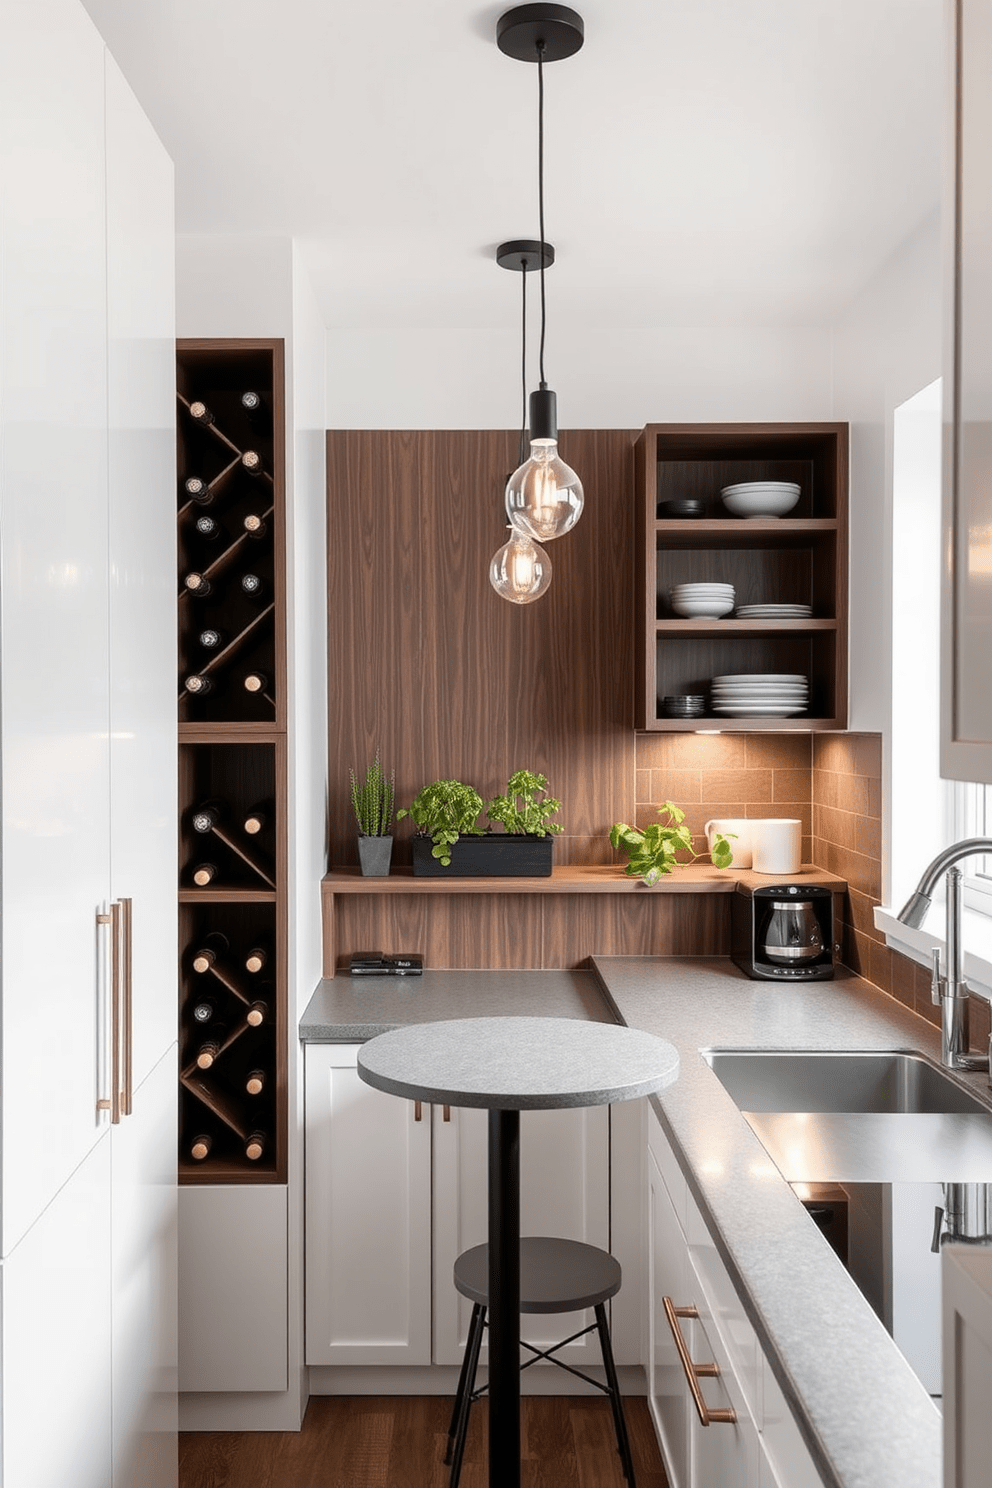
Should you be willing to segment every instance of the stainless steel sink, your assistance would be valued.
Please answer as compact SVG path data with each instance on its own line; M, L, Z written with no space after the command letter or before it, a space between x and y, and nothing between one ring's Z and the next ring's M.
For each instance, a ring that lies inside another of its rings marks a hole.
M739 1108L746 1112L874 1113L887 1114L989 1114L989 1108L941 1069L919 1054L905 1052L791 1051L706 1049L700 1051Z

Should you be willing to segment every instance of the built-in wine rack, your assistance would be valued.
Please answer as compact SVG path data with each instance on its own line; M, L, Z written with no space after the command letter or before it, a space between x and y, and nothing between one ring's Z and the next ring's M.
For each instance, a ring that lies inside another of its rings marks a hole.
M274 340L197 340L178 342L178 589L179 827L181 1111L179 1165L181 1181L213 1183L282 1182L286 1177L286 889L285 526L283 344Z

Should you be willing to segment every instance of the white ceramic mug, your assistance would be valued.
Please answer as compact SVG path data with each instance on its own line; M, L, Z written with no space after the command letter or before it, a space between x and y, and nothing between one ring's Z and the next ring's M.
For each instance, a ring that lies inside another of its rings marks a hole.
M753 819L749 824L751 828L754 872L778 876L795 874L801 870L802 822L797 819L766 819Z
M704 829L709 851L712 852L714 839L717 834L727 835L732 854L731 867L738 869L752 868L752 841L751 830L755 823L745 819L713 819L706 823Z

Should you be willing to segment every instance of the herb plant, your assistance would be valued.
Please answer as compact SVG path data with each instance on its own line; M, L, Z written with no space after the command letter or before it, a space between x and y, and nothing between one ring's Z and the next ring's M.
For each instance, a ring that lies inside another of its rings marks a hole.
M387 778L382 769L378 750L374 760L367 770L363 780L359 783L354 770L349 770L351 785L351 798L360 836L389 836L394 804L394 773Z
M494 797L485 809L489 820L500 822L508 834L528 834L540 837L564 831L561 825L550 822L549 818L561 810L561 801L546 794L548 779L542 774L521 770L510 776L505 794Z
M684 825L685 813L668 800L657 808L662 821L640 830L623 823L615 823L610 834L611 846L631 854L624 870L627 875L638 877L648 886L654 886L662 875L670 874L679 864L675 854L682 851L688 852L693 860L708 857L715 867L722 869L731 866L732 852L727 836L715 834L711 853L697 853L693 850L690 829Z
M451 847L461 835L483 835L483 829L478 826L478 819L483 809L482 799L474 788L454 780L438 780L422 788L409 807L397 811L397 820L410 816L422 834L431 836L433 843L432 856L448 867L451 860Z

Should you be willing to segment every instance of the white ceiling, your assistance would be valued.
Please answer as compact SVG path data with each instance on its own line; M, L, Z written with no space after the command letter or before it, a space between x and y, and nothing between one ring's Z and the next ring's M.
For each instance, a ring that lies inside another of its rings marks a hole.
M589 326L820 324L830 319L938 202L942 82L942 0L592 0L582 5L587 40L579 55L546 68L546 230L560 257L548 278L549 312ZM519 281L496 268L492 249L501 239L536 235L536 68L501 55L493 38L503 6L429 0L84 0L176 163L179 232L287 234L302 240L327 323L339 327L504 327L517 315Z

